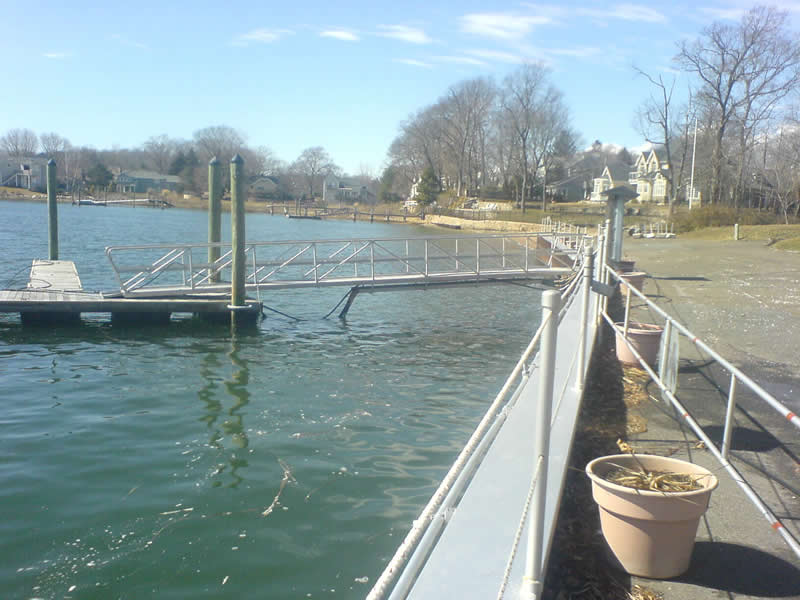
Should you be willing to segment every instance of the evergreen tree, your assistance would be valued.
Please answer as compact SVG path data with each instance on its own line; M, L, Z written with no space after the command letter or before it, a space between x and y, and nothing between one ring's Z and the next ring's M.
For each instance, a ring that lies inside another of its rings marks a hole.
M182 151L178 151L178 152L171 162L168 171L168 175L178 175L182 172L186 165L186 157Z
M440 183L432 168L428 167L423 171L421 179L417 187L417 193L414 199L423 206L428 205L435 201L440 190Z

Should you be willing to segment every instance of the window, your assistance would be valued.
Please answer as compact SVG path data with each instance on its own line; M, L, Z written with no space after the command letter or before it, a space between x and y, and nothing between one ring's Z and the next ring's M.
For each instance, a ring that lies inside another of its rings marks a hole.
M653 194L655 198L661 199L665 198L666 194L666 181L660 178L655 182Z

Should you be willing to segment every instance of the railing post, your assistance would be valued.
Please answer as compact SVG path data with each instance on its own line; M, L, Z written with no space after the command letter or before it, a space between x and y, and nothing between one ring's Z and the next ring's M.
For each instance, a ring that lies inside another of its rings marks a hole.
M59 260L58 233L57 189L56 175L57 167L55 161L51 158L48 162L46 167L47 185L48 226L49 239L48 242L48 256L49 260Z
M589 317L590 291L593 266L593 254L591 249L588 244L584 244L583 249L583 256L584 260L583 273L582 305L580 334L578 352L578 370L576 380L576 388L583 391L585 380L586 339Z
M221 243L221 181L220 166L218 158L214 157L209 161L208 170L208 243L213 244ZM216 262L220 257L220 246L208 246L209 280L210 283L219 282L221 276L214 266Z
M235 319L236 313L236 308L245 306L245 258L244 254L245 234L245 226L243 176L243 169L244 159L237 153L231 160L231 215L232 265L231 292L232 318Z
M732 372L730 382L726 416L721 453L724 459L728 461L728 457L732 439L733 420L736 406L735 394L736 392L736 377Z
M559 292L551 289L542 293L542 320L545 324L542 334L539 355L539 394L535 427L535 447L533 464L534 472L538 471L529 519L526 565L523 586L525 593L534 598L540 598L544 579L542 570L544 554L544 519L546 499L550 432L558 322L561 301Z

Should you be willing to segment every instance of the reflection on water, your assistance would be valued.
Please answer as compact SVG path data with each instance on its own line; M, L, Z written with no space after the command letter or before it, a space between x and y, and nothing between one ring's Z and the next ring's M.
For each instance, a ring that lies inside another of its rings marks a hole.
M150 599L362 598L464 443L537 326L539 293L514 286L359 295L346 323L320 319L340 298L343 290L315 290L265 297L271 306L306 319L298 323L273 314L249 332L188 320L161 327L116 328L100 321L64 331L21 328L17 318L0 317L0 507L0 598ZM110 209L82 212L81 221L69 224L101 258L104 244L203 240L206 219L171 211L147 212ZM300 227L282 218L248 214L248 228L258 238L348 237L354 224L312 223L304 235L280 227ZM84 249L66 242L63 255L76 258L87 288L102 287L102 264L88 264ZM19 219L24 210L12 205L9 209L14 228L0 221L0 239L9 239L12 253L28 246L17 235L34 227ZM358 225L362 236L404 235L408 229L388 229ZM196 221L195 236L176 241L174 231L188 232Z

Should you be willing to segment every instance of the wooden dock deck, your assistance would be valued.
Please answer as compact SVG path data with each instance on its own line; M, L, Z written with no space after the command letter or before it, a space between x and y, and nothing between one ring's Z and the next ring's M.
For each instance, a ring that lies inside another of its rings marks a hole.
M191 313L203 316L224 316L230 314L230 294L200 294L166 298L134 298L108 297L101 293L84 291L73 261L35 259L32 264L28 283L26 289L12 290L0 290L0 313L20 313L24 322L46 321L53 322L79 320L81 313L109 313L114 321L168 321L173 313ZM261 303L248 300L245 312L257 315L261 310Z

